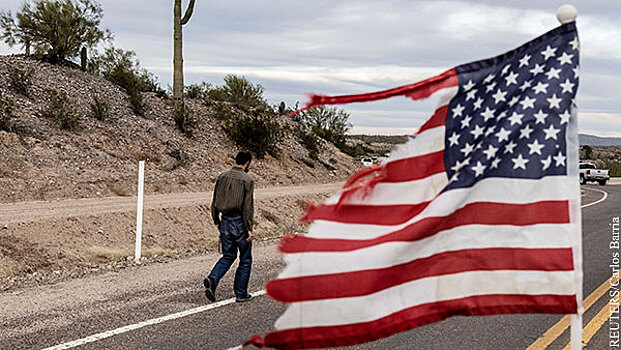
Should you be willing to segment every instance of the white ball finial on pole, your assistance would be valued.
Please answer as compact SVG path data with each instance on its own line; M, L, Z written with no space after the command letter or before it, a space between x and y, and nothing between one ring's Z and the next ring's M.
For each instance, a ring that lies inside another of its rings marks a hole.
M557 11L557 18L561 24L565 24L576 20L578 13L576 7L570 4L564 4L559 7Z

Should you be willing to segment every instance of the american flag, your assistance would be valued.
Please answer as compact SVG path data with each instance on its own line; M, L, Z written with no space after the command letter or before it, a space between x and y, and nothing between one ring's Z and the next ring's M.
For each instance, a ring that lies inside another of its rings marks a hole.
M459 66L422 82L370 94L339 96L313 96L312 105L371 101L394 96L422 99L438 95L441 102L434 114L421 126L413 139L395 151L384 164L366 169L352 176L340 193L323 204L309 208L305 219L312 222L308 234L285 238L280 247L287 265L283 272L266 286L268 296L290 305L275 324L276 330L262 338L256 336L246 344L287 349L351 345L374 340L457 315L465 316L516 313L576 313L580 304L581 272L577 129L574 99L578 85L579 46L575 24L571 21L514 50L500 56Z

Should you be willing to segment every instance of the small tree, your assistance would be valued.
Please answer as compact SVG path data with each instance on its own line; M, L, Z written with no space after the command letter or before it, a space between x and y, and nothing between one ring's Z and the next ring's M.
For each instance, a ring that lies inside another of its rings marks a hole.
M35 50L35 54L42 55L54 64L61 61L79 56L81 47L93 48L101 41L111 38L110 30L99 28L103 14L103 8L93 0L38 0L25 2L15 16L10 12L4 12L0 14L0 22L1 36L9 46L19 45L29 52L31 46Z
M245 77L228 74L224 79L225 84L223 86L215 88L209 91L209 99L228 102L243 110L247 111L258 108L266 110L271 108L263 96L264 88L258 84L257 85L250 83Z
M346 111L331 107L319 106L302 113L301 118L302 123L308 126L316 135L333 144L341 149L345 147L345 137L351 126L351 125L348 121L350 115Z
M587 145L586 144L583 148L585 153L585 159L590 160L588 159L592 159L592 152L593 150L591 146Z

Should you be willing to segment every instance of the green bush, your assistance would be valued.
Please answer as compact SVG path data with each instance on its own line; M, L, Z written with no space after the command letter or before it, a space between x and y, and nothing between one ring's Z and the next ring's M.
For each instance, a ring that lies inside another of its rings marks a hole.
M359 143L352 146L345 144L338 148L342 151L342 152L352 157L356 158L369 155L374 153L374 150L364 144Z
M349 113L333 107L320 106L306 111L301 114L300 117L301 122L312 130L316 135L333 144L342 150L346 149L346 134L352 126L348 123Z
M603 164L602 168L607 169L609 169L609 175L612 177L617 177L621 176L621 161L617 160L602 160Z
M192 84L185 87L185 97L192 99L200 99L204 100L208 98L208 95L211 88L211 84L203 82L199 84Z
M0 97L0 130L10 131L12 125L11 120L13 117L13 109L14 105L12 101L7 98Z
M94 96L93 101L90 105L91 112L93 116L94 117L99 120L102 121L108 118L109 114L109 106L107 102L102 100L97 97L99 96Z
M177 129L189 137L191 137L198 125L198 120L195 116L193 112L186 106L181 106L174 109L174 118Z
M309 153L309 157L314 160L318 160L318 157L321 145L318 137L315 133L310 130L308 130L303 127L298 127L298 136L302 142L302 143Z
M284 130L274 118L273 112L260 109L255 109L246 114L244 113L233 114L229 115L223 123L224 130L231 139L239 146L252 151L260 159L264 158L267 153L277 158L276 149L276 145L281 142L284 136Z
M62 129L74 129L78 124L79 120L79 116L70 105L69 99L65 93L52 90L48 90L49 104L43 115L57 122Z
M78 57L81 47L93 48L102 41L111 38L111 33L107 30L99 28L103 15L103 10L99 4L92 0L38 0L24 2L20 10L15 13L15 19L11 12L4 12L0 14L0 35L9 46L21 45L28 51L32 45L36 54L43 56L53 63L60 62L68 58Z
M115 84L125 89L129 96L129 101L134 112L139 115L144 115L147 107L142 98L141 92L155 92L159 94L163 91L159 86L154 75L146 70L140 67L140 63L136 60L134 52L110 47L101 55L96 56L92 58L89 64L89 68L92 72L100 75Z
M251 83L244 77L233 75L227 75L224 79L225 84L222 86L214 88L208 91L208 99L212 101L222 101L231 103L236 107L246 111L257 108L265 110L272 110L263 96L264 88L260 85L255 85Z
M22 70L18 68L11 68L8 75L9 81L9 87L16 92L30 98L31 93L32 83L32 79L34 72L32 69L28 70Z

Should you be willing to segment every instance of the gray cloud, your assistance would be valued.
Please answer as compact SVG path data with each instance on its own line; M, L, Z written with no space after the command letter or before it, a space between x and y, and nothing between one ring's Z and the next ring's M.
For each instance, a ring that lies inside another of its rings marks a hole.
M499 5L497 1L429 1L311 0L199 1L193 19L184 27L186 78L188 82L206 81L219 84L226 73L242 74L265 87L268 98L273 104L283 100L290 104L305 101L307 92L331 94L355 93L387 88L420 80L459 64L501 54L557 26L555 13L558 1L521 1ZM578 101L582 112L586 115L583 130L602 135L613 133L621 136L621 83L621 72L618 63L621 59L621 3L615 0L603 0L596 3L580 3L578 23L582 43L581 82ZM132 1L102 0L106 15L103 23L115 32L115 45L135 50L144 65L154 71L165 86L171 82L172 32L172 1L136 0ZM402 98L388 101L344 107L351 112L355 130L378 130L384 132L400 132L416 129L434 110L433 103L415 103ZM23 0L5 0L3 7L16 9ZM9 51L5 46L0 46L0 53Z

